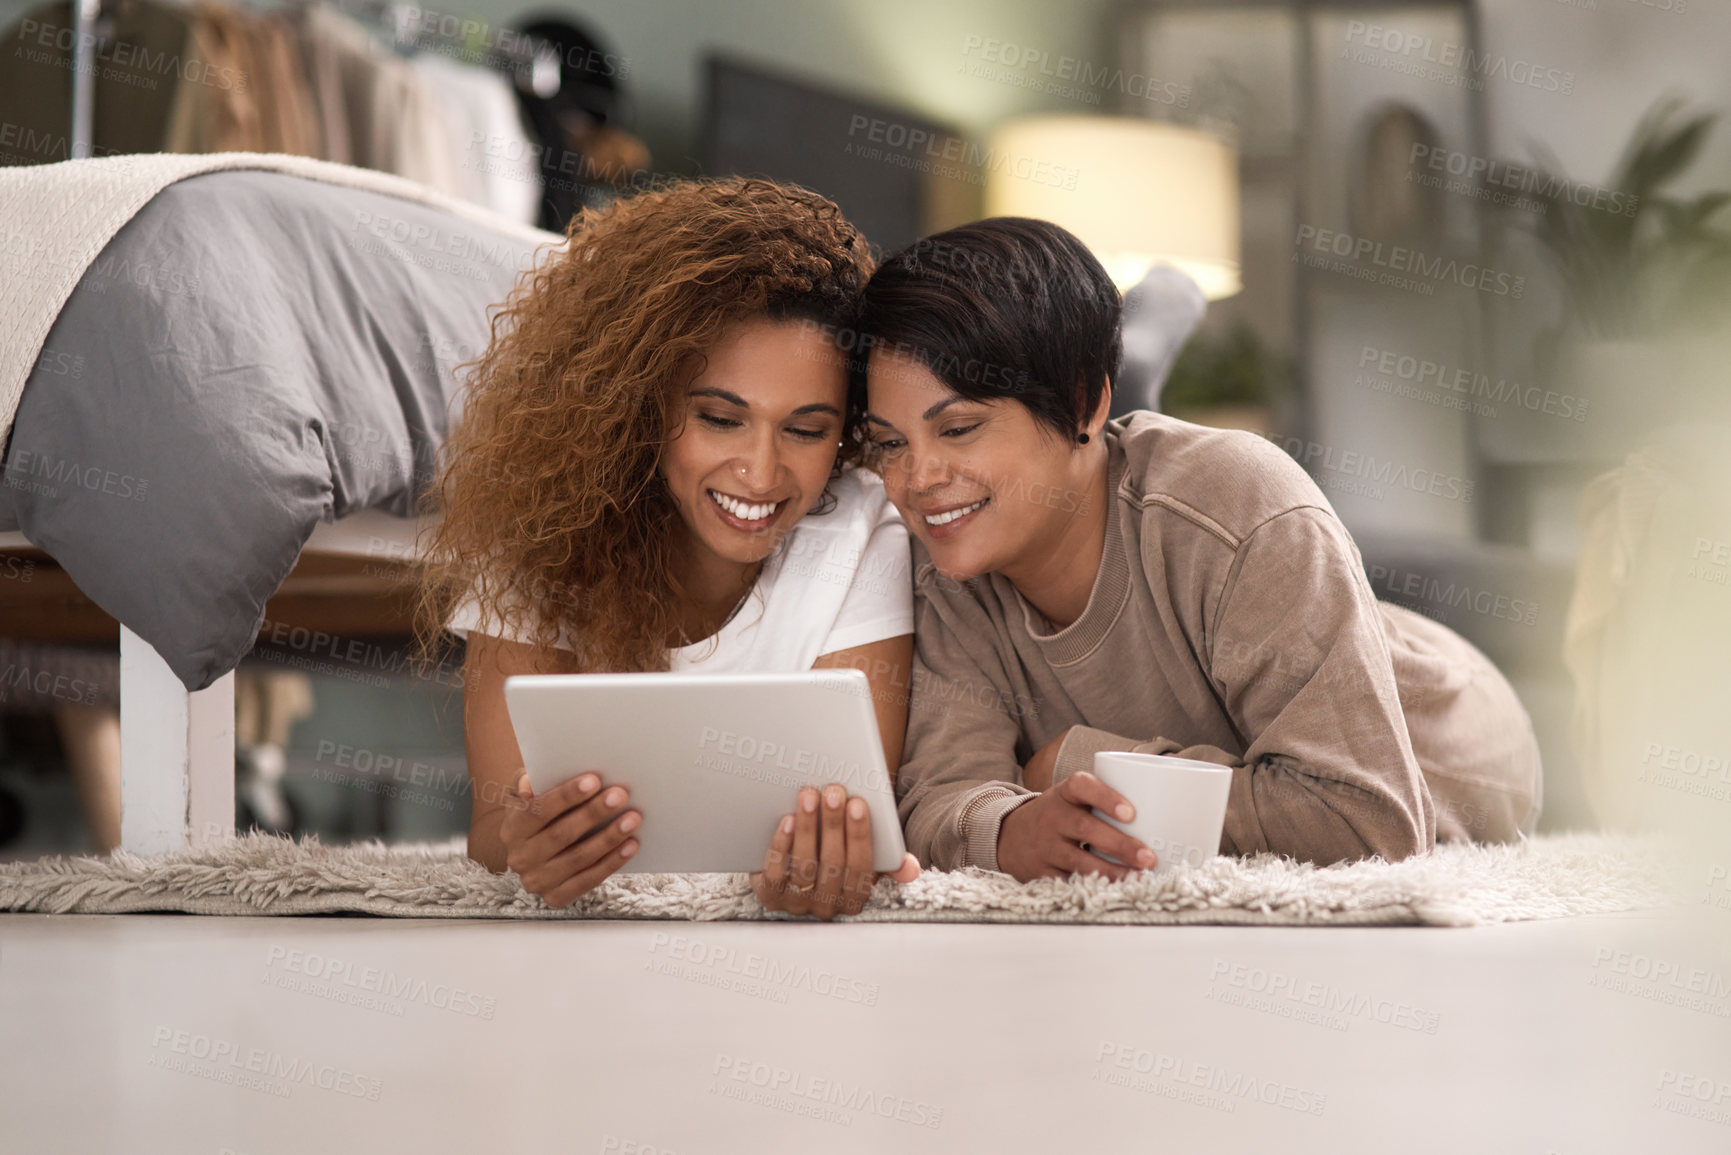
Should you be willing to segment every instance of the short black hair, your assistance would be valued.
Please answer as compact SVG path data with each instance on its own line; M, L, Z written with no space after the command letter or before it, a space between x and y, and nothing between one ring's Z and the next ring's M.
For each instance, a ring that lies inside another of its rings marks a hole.
M887 257L868 283L859 313L862 349L889 348L919 361L956 393L973 401L1012 398L1022 403L1040 423L1067 438L1075 436L1098 403L1105 383L1115 382L1122 351L1122 297L1104 268L1077 237L1054 223L1029 218L995 216L919 240Z

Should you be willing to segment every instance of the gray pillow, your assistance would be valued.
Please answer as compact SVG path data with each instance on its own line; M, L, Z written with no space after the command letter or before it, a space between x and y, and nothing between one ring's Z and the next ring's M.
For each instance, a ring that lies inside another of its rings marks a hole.
M1163 265L1157 266L1125 295L1122 326L1123 354L1110 411L1112 418L1137 409L1158 410L1160 391L1180 352L1207 310L1205 298L1193 279L1175 267Z

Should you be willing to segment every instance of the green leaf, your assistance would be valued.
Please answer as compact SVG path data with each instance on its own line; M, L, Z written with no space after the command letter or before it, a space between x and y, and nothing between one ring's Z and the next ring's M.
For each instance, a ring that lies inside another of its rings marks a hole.
M1530 228L1557 271L1565 308L1582 328L1607 336L1641 336L1680 325L1684 318L1713 315L1723 324L1731 302L1723 290L1731 284L1731 236L1709 223L1731 202L1731 191L1713 190L1689 200L1659 194L1695 162L1718 115L1683 116L1686 101L1673 95L1660 99L1641 117L1614 171L1613 186L1637 198L1634 214L1614 213L1575 203L1565 183L1548 196L1541 185L1534 193L1547 207ZM1541 173L1561 174L1561 166L1540 142L1527 143Z

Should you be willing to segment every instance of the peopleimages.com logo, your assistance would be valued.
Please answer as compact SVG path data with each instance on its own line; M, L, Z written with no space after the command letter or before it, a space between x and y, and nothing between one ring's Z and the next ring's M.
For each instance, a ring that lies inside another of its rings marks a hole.
M833 1122L848 1122L851 1115L869 1115L935 1130L942 1126L943 1107L843 1079L823 1077L736 1055L717 1054L712 1071L712 1093L737 1092L727 1097L742 1098L755 1090L753 1100L763 1106Z
M1585 421L1591 400L1499 377L1494 379L1485 373L1365 344L1362 349L1357 367L1361 370L1354 383L1379 391L1437 403L1494 418L1498 405L1515 407L1575 421Z
M1372 64L1387 70L1481 92L1487 79L1493 79L1567 96L1575 92L1575 72L1546 67L1525 59L1481 51L1455 41L1439 41L1432 36L1352 19L1348 24L1341 56L1359 63Z
M1046 159L975 144L946 133L936 133L923 127L855 114L851 117L845 153L863 155L866 159L915 158L971 166L978 169L978 177L1003 173L1034 183L1075 190L1080 171L1072 166L1058 165ZM958 171L939 174L962 177L975 174Z
M1049 51L973 34L965 38L962 53L964 59L959 72L1097 105L1107 90L1135 99L1188 109L1192 99L1191 85L1061 54L1055 57Z
M290 1097L294 1085L306 1085L337 1094L377 1101L382 1093L382 1081L328 1064L319 1064L265 1048L243 1047L233 1041L160 1025L153 1032L151 1066L214 1081L235 1084L282 1097Z
M800 747L789 747L775 741L706 725L701 731L694 766L742 777L796 787L812 781L840 783L852 790L865 790L868 776L860 759Z
M1405 490L1468 503L1473 500L1474 484L1472 480L1433 469L1409 466L1392 458L1378 458L1373 454L1270 433L1268 439L1286 451L1295 461L1316 473L1318 484L1327 488L1345 485L1346 491L1362 493L1380 500L1390 490Z
M1428 174L1418 171L1421 165L1430 170L1429 176L1438 179L1445 175L1462 179L1466 188L1448 190L1481 193L1512 192L1519 195L1516 199L1500 201L1544 213L1548 201L1557 200L1611 214L1634 217L1641 200L1636 195L1589 184L1583 184L1533 168L1422 143L1414 143L1409 154L1409 183ZM1540 199L1522 203L1529 194Z
M1430 256L1420 250L1302 223L1297 231L1293 261L1401 288L1429 291L1425 282L1449 282L1471 289L1519 300L1523 297L1526 277L1450 257ZM1329 258L1339 258L1330 265Z

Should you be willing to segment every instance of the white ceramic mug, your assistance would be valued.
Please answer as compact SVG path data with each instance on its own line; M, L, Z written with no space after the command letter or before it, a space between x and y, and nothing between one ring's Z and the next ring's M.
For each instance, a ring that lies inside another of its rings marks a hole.
M1095 808L1093 814L1142 841L1156 856L1155 872L1164 872L1182 865L1199 866L1218 855L1233 769L1219 764L1162 755L1104 751L1095 754L1094 775L1126 798L1135 809L1136 818L1127 824ZM1096 849L1095 853L1115 863L1119 860Z

